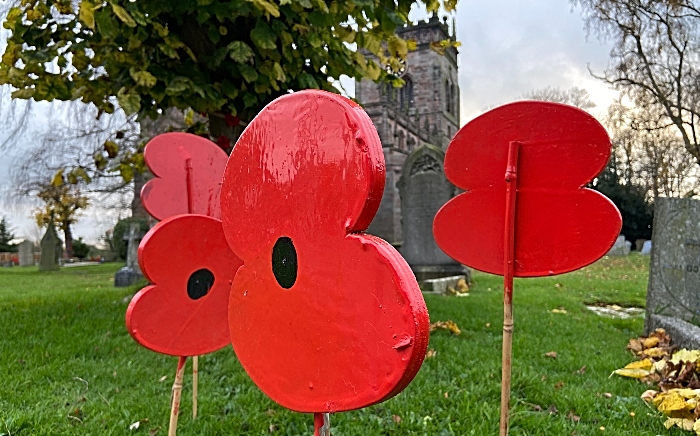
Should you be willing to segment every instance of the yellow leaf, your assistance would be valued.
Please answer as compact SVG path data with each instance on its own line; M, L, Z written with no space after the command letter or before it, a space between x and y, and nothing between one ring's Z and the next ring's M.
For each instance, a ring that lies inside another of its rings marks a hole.
M700 394L700 389L689 389L685 388L687 389L672 389L684 398L689 399L696 399Z
M51 182L51 186L59 187L64 184L62 183L64 182L63 177L64 170L60 168L55 174Z
M624 369L619 369L614 371L615 374L625 377L640 379L650 375L650 371L642 369L628 369L622 368Z
M650 337L645 339L644 338L643 344L644 348L651 348L656 347L659 343L659 338L657 337Z
M700 420L696 420L694 424L692 430L696 432L696 435L700 435Z
M668 418L664 423L665 429L670 429L671 427L676 426L684 430L689 431L694 431L694 425L696 422L690 419L676 418Z
M128 12L123 8L115 3L111 3L112 8L116 16L129 27L136 27L137 24Z
M624 369L643 369L647 371L650 371L652 367L652 363L651 359L647 358L645 359L640 361L636 361L629 364L624 367Z
M408 50L410 51L414 51L417 50L417 42L415 39L411 39L406 41Z
M663 349L656 347L657 348L653 348L645 350L644 351L644 355L650 357L662 357L667 354Z
M388 41L388 50L391 56L402 58L405 58L408 52L408 47L406 41L401 38L395 36L391 36Z
M657 409L662 412L668 415L672 412L685 410L689 408L684 398L675 391L670 391L668 392L659 394L653 401Z
M268 13L276 18L280 17L279 7L273 3L266 0L252 0L252 1L258 9L262 10Z
M79 11L79 20L89 28L93 30L95 29L95 24L94 11L100 7L98 4L96 7L89 2L84 0L80 2Z
M678 365L681 361L688 362L696 362L700 356L700 350L692 350L682 349L675 352L672 357L671 362Z

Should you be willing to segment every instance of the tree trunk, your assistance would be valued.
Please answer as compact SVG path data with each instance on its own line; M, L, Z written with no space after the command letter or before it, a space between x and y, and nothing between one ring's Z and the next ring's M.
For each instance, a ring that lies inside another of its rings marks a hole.
M68 224L63 228L65 239L65 251L67 258L72 258L73 256L73 238L71 229L69 224Z

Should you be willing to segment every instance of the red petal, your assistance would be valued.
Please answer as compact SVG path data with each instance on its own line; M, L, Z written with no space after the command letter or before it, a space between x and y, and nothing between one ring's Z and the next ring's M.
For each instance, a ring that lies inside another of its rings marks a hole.
M147 144L144 153L145 160L151 171L156 177L148 182L142 189L141 199L145 209L159 221L173 215L191 213L206 215L216 218L220 218L220 202L219 197L221 181L228 156L212 142L195 135L177 132L158 135Z

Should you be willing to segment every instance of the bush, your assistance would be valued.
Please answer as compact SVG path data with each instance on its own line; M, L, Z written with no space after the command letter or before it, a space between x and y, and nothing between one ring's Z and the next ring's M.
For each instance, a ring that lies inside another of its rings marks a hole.
M88 257L90 253L91 247L83 241L82 236L76 240L73 241L73 255L80 259L84 259Z
M119 220L115 226L112 237L112 247L120 259L125 260L127 256L128 245L128 241L124 240L124 235L128 233L131 223L138 223L140 227L140 230L144 235L149 229L148 219L144 218L126 218L128 219Z

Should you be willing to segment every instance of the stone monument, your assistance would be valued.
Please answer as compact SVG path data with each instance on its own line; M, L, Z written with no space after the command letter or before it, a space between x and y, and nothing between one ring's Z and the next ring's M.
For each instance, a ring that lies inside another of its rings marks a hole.
M53 217L52 217L48 223L47 230L40 243L41 249L41 257L39 267L39 271L55 271L59 270L59 260L63 251L62 247L62 243L56 234Z
M432 233L433 220L438 210L454 196L455 188L445 177L443 167L445 153L439 148L429 145L423 145L412 152L405 161L400 179L397 185L401 197L403 243L400 249L401 253L411 267L418 280L466 274L468 269L448 256L437 246Z
M18 246L19 266L31 266L35 264L34 257L34 244L28 240L23 240Z
M624 235L620 235L611 249L607 253L608 256L629 256L631 248L631 243L625 239Z
M658 328L664 328L671 336L675 345L685 347L700 348L700 285L700 201L688 199L658 197L655 201L655 213L653 229L649 284L647 294L645 326L646 333Z
M133 284L143 276L138 263L138 248L140 239L143 237L140 232L140 227L139 223L135 222L130 224L129 233L124 235L124 240L128 241L126 266L122 268L115 274L114 283L116 287L125 287Z

